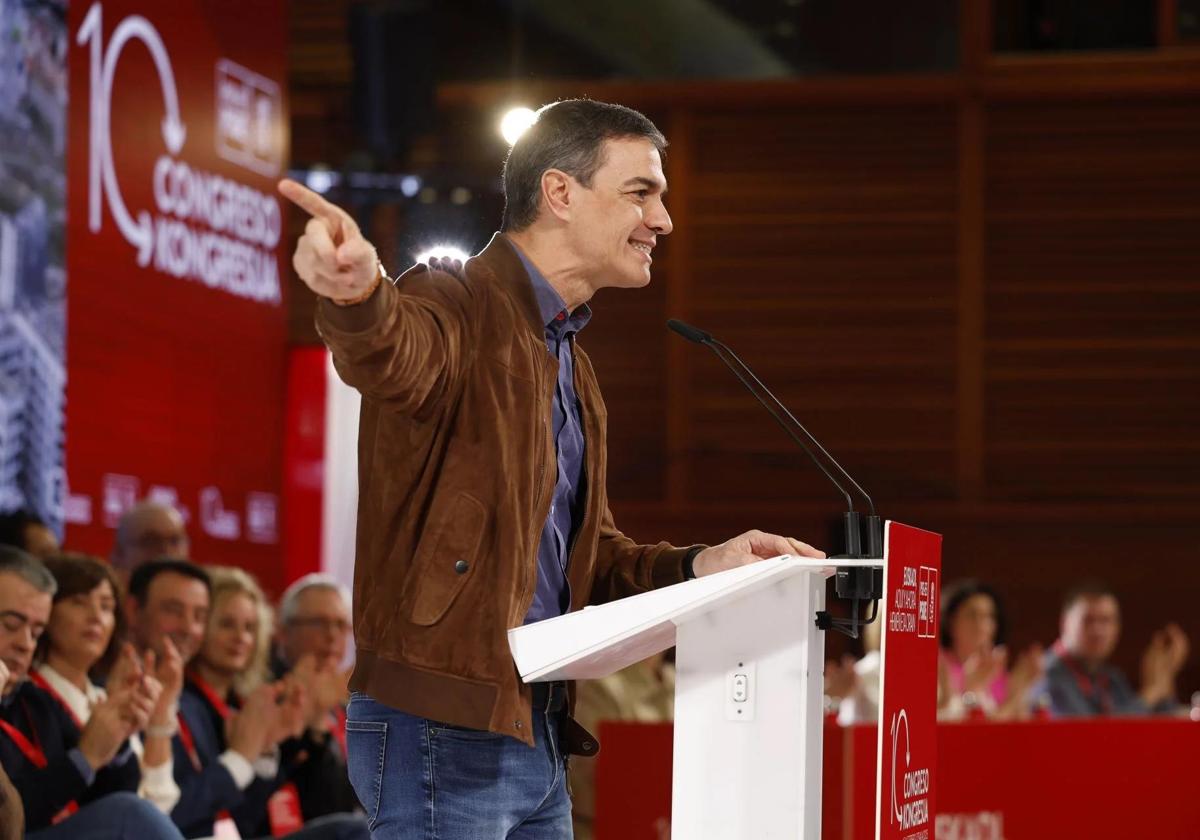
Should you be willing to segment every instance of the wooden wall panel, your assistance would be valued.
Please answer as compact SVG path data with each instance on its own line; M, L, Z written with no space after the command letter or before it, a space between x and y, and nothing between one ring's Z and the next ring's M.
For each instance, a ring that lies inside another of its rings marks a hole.
M692 274L685 279L687 316L738 351L778 396L882 500L900 495L945 498L954 496L955 115L951 107L838 106L769 109L705 109L697 112L692 126L696 155L688 186ZM739 383L700 348L692 350L705 356L689 365L688 391L693 395L691 433L686 445L694 501L742 498L749 503L779 498L826 499L832 491ZM753 126L755 144L747 144L747 126Z
M1039 499L1195 497L1200 489L1200 443L1196 436L1200 392L1200 250L1196 246L1200 214L1200 99L1182 98L1170 100L998 105L990 110L987 143L987 487L992 498Z

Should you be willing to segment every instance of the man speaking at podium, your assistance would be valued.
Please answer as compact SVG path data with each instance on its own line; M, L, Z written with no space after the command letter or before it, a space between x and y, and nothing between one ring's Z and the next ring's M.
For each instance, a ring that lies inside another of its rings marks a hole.
M823 553L795 540L752 530L714 547L635 544L616 528L606 499L606 413L593 368L575 339L591 317L587 303L599 288L646 286L657 240L671 232L662 162L666 139L646 117L623 106L571 99L547 106L512 148L503 171L506 203L501 233L463 267L417 265L392 282L350 215L293 181L282 181L279 191L311 216L292 260L302 280L320 297L316 322L342 379L362 393L354 615L357 655L347 722L349 774L377 837L464 840L570 838L566 755L596 753L596 740L570 718L571 692L566 684L522 684L506 644L508 628L786 553L822 558Z

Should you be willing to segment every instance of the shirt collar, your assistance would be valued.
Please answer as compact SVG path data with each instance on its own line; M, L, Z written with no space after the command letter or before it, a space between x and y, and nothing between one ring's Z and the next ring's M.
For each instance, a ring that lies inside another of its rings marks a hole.
M516 244L512 243L514 250L528 272L542 319L548 333L558 334L566 332L578 332L587 324L591 316L591 309L586 303L579 306L573 313L569 313L562 298L541 272Z
M106 697L103 690L89 682L87 692L82 691L48 664L43 663L35 668L39 674L59 695L67 704L78 719L86 722L90 717L92 707Z

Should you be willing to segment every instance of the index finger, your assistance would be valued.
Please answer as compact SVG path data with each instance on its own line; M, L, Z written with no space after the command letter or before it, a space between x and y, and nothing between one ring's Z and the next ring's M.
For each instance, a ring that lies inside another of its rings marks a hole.
M343 223L348 217L341 209L326 200L317 193L294 180L285 178L279 181L277 187L279 193L313 217L320 219L329 224L331 234L336 234Z

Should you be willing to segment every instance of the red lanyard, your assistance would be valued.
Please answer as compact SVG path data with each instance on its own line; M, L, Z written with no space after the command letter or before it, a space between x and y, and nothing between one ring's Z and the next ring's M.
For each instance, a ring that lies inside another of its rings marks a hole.
M24 734L6 721L0 720L0 730L4 731L28 760L38 769L43 769L47 766L48 762L43 749L37 744L32 743Z
M1055 643L1055 651L1076 680L1078 686L1085 697L1089 698L1096 697L1100 707L1101 714L1107 715L1112 713L1112 706L1110 688L1110 682L1106 674L1099 672L1093 677L1080 668L1074 657L1069 654L1060 640Z
M29 739L19 730L6 721L0 720L0 730L6 733L26 758L38 769L45 769L48 765L48 761L44 751L38 740L36 729L30 720L32 734L35 740L32 744ZM79 807L75 801L71 801L51 819L51 824L57 824L76 812ZM29 719L28 710L25 717Z
M228 720L234 713L227 703L219 697L214 689L195 673L189 671L187 677L210 705L223 720ZM203 769L195 744L194 737L181 711L177 715L180 740L194 768L198 771Z
M180 741L194 768L198 772L203 769L195 744L194 738L181 712L177 714L177 719L179 730Z
M41 674L36 671L32 671L29 676L31 682L44 691L57 701L61 707L65 710L72 721L81 732L84 727L84 723L79 718L69 703L61 695Z
M219 714L222 719L227 720L235 713L229 706L228 703L219 696L216 691L194 672L189 672L188 677L209 704Z
M193 767L197 773L202 772L203 766L196 747L193 735L182 714L177 713L180 741ZM216 814L216 821L232 818L228 810L223 809Z

